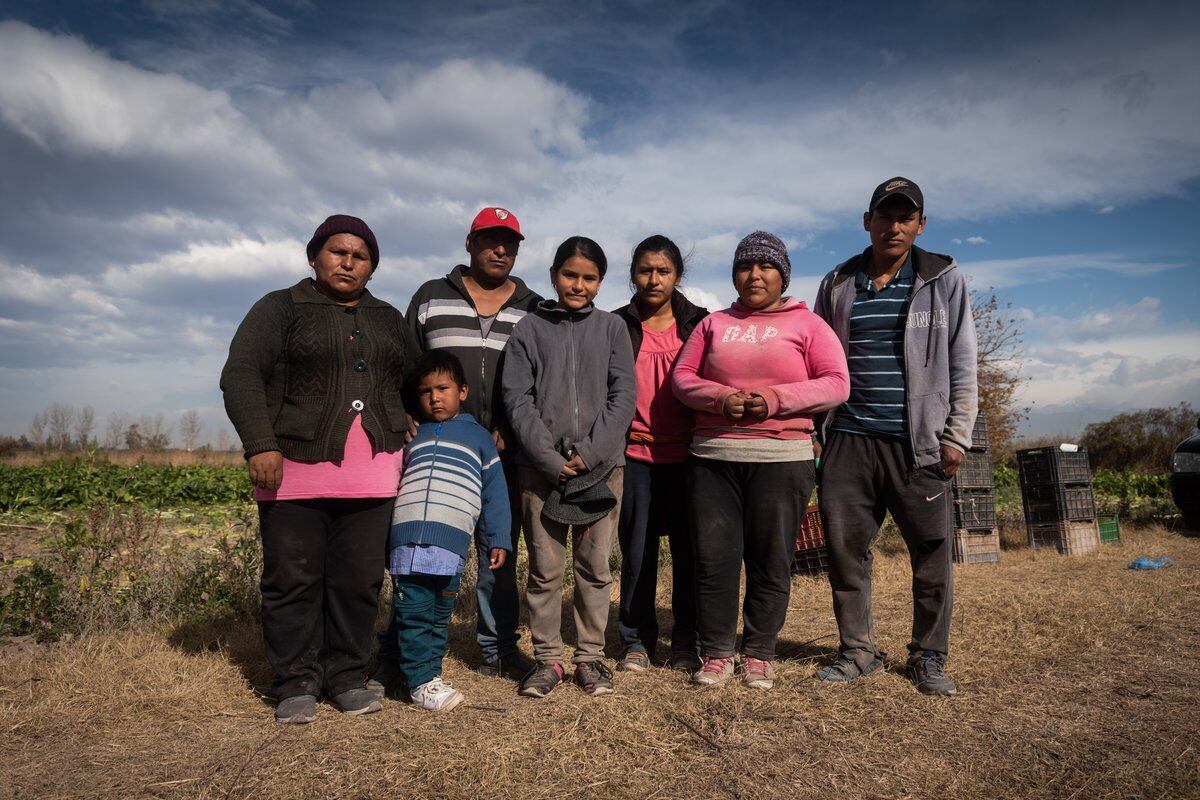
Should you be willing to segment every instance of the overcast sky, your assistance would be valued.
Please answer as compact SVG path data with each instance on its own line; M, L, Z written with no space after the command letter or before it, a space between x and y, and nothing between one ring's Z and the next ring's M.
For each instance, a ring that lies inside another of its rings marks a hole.
M954 255L978 292L992 287L1024 323L1033 432L1067 432L1114 411L1200 401L1200 80L1200 25L1190 4L906 2L899 5L691 2L395 3L223 0L88 1L0 5L0 433L20 434L36 411L55 401L134 414L201 409L209 436L226 426L216 382L233 329L256 298L305 276L304 243L327 213L344 212L364 217L378 235L383 259L370 290L403 309L414 287L461 261L465 229L479 206L497 204L515 211L528 236L516 270L544 294L549 256L562 238L580 232L601 242L615 267L599 298L609 309L628 299L624 268L633 245L649 233L666 233L692 254L689 292L718 308L732 299L728 264L738 238L759 227L782 235L792 248L793 294L810 302L820 275L868 244L860 217L875 184L900 173L922 184L930 220L920 245Z

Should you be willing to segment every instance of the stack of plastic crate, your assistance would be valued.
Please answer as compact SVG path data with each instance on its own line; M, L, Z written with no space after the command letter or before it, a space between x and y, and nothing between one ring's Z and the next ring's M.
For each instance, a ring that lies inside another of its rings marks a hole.
M1060 447L1051 446L1018 451L1017 456L1024 510L1030 545L1034 549L1054 549L1065 555L1073 555L1094 551L1100 543L1089 463L1086 448L1065 450Z
M829 567L827 550L819 507L816 503L808 506L796 538L795 551L792 567L794 573L814 575L827 572Z
M956 563L994 563L1000 561L1000 546L996 515L996 501L993 464L989 444L985 417L981 413L977 418L972 435L972 446L965 454L953 482L955 514L955 529L953 545L953 558Z

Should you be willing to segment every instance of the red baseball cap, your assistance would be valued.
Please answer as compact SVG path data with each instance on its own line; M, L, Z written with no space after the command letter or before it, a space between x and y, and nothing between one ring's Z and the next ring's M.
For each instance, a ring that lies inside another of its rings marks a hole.
M481 230L493 228L506 228L514 232L520 239L524 240L517 218L509 210L499 207L486 207L477 214L472 223L470 229L471 234Z

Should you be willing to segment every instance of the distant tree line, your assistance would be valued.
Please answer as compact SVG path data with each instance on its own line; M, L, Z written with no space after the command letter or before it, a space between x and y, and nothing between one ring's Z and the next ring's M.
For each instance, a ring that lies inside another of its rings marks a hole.
M1106 421L1087 425L1079 442L1087 448L1092 469L1129 470L1158 473L1169 472L1171 455L1177 444L1197 431L1197 412L1189 403L1181 403L1175 407L1150 409L1119 414Z
M26 434L18 438L4 437L0 444L0 451L10 452L17 449L62 453L104 450L162 451L176 444L189 451L200 449L229 450L233 443L227 430L221 429L216 432L215 445L200 444L205 427L198 410L190 409L181 412L172 424L162 412L134 417L121 411L109 414L102 429L97 430L94 409L88 405L77 407L56 402L33 416Z

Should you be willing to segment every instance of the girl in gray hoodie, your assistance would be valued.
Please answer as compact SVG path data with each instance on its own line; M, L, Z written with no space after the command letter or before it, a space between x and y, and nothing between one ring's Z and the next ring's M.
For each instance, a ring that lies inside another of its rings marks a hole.
M537 667L521 682L521 694L541 698L555 688L566 675L561 629L561 600L568 529L572 532L573 570L575 581L574 616L579 639L573 658L575 681L588 695L612 693L612 673L603 660L604 634L608 619L611 579L609 560L618 520L623 478L625 437L636 407L636 381L630 339L623 320L593 305L606 271L608 261L598 243L578 235L560 244L549 272L558 299L544 301L518 323L508 343L502 381L504 404L518 444L517 462L523 526L530 555L527 600ZM588 524L569 525L541 514L551 493L595 470L609 471L604 482L618 502L605 516Z

